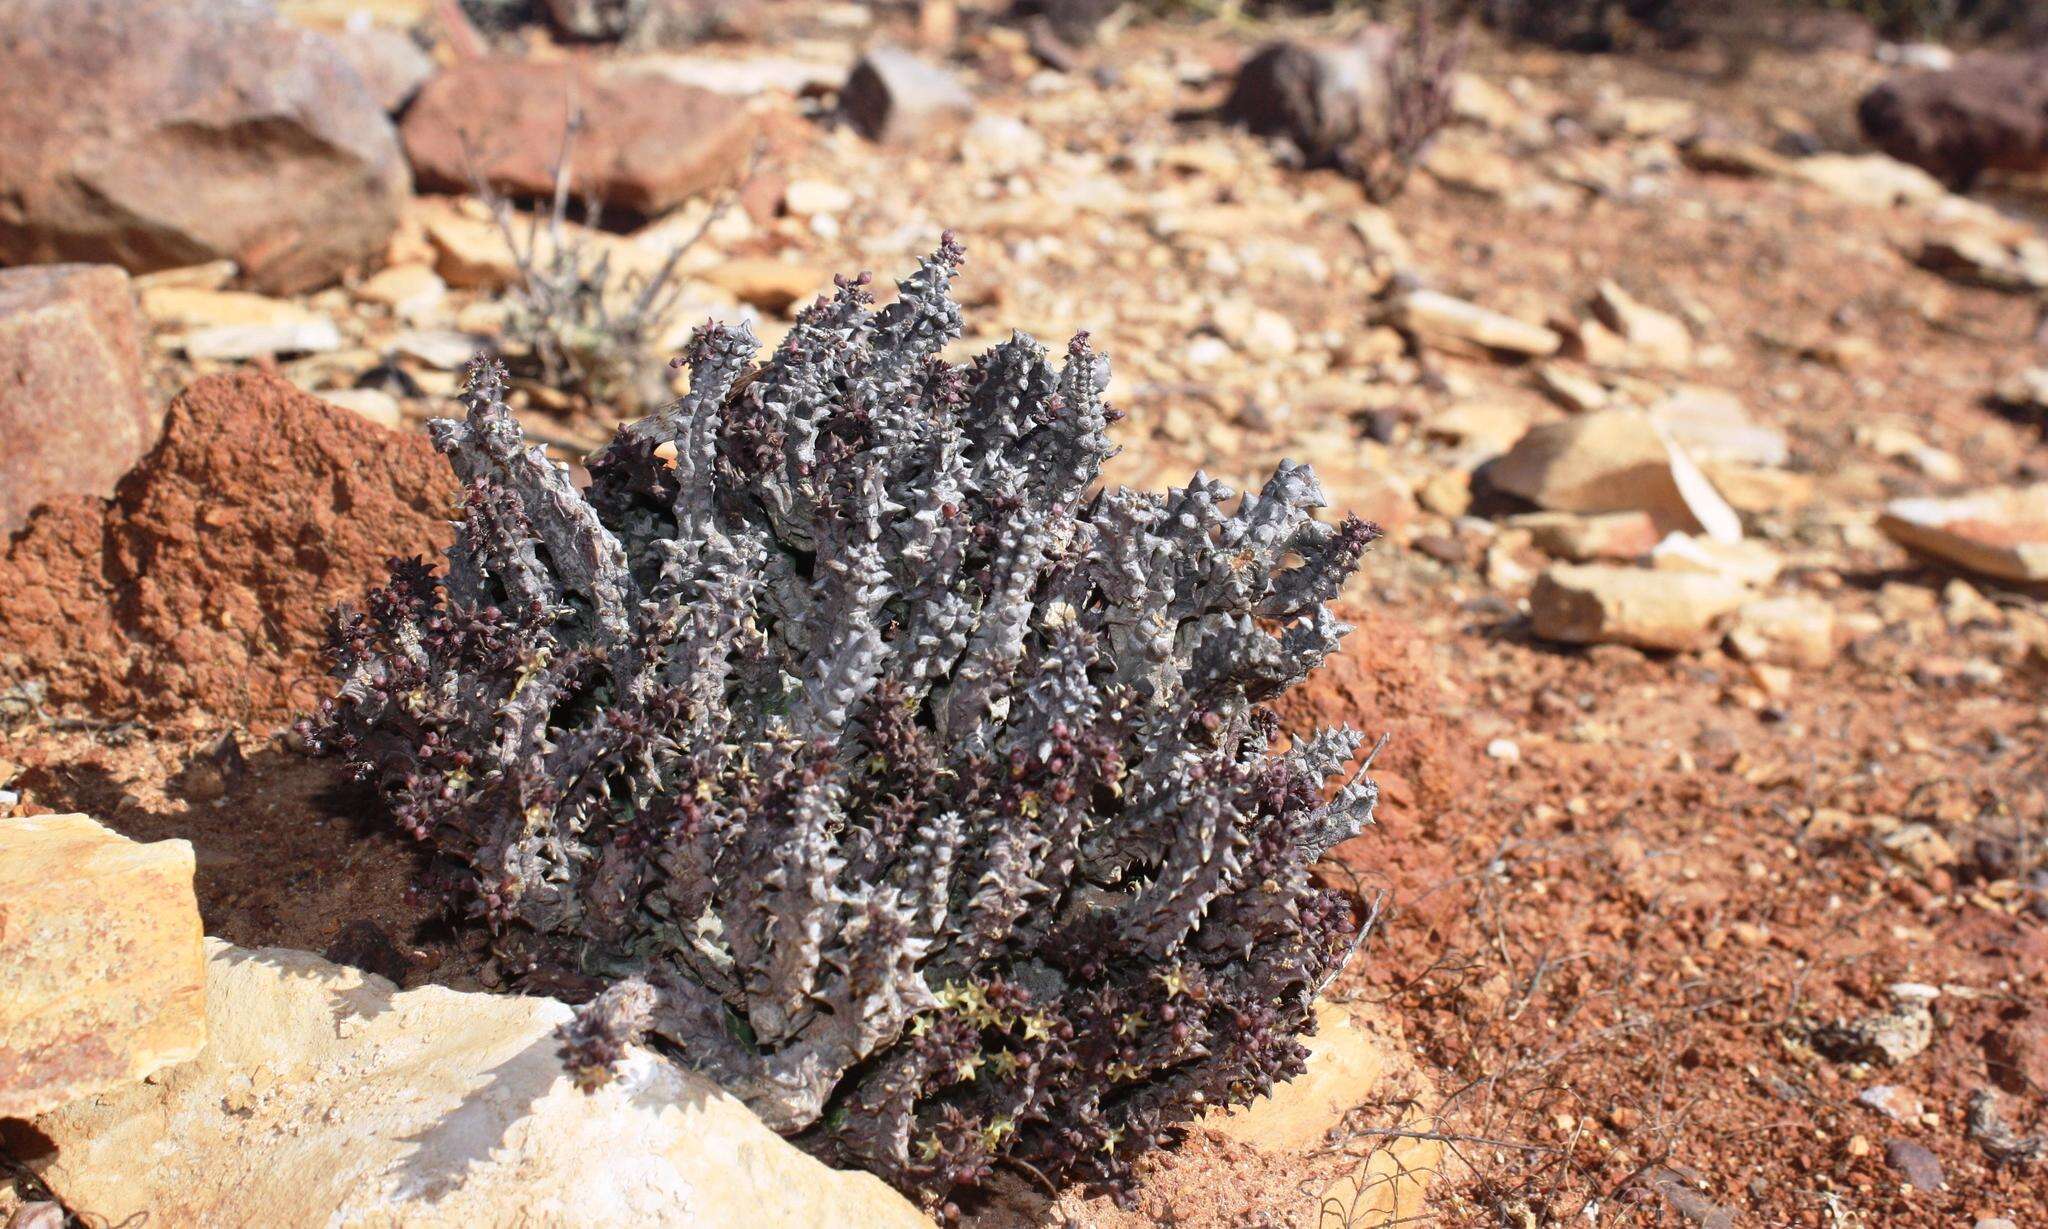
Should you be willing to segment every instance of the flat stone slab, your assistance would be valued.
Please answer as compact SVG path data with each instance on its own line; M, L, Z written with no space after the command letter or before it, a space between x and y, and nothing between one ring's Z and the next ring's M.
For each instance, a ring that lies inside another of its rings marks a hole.
M1894 500L1877 521L1882 531L1909 549L1988 577L2019 583L2048 583L2048 483L2024 488L1993 489L1955 498L1913 498Z

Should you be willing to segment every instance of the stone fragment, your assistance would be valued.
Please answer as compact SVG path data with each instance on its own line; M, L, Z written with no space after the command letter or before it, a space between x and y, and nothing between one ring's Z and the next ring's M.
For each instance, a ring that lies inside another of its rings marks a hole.
M1661 137L1670 138L1681 136L1698 125L1700 116L1699 103L1686 98L1642 96L1631 97L1615 95L1601 99L1588 118L1588 125L1595 133L1609 137L1622 137L1639 140Z
M1761 145L1747 141L1702 135L1686 142L1680 147L1680 155L1687 165L1700 172L1759 178L1783 178L1792 175L1791 160Z
M144 315L160 330L185 330L223 326L281 326L310 322L322 317L292 301L254 293L192 287L154 285L141 288L140 302Z
M1572 562L1635 560L1646 556L1661 539L1653 519L1643 511L1626 511L1602 514L1582 514L1563 512L1544 512L1512 517L1507 524L1530 532L1532 545L1549 555Z
M355 288L354 296L358 301L388 307L402 319L412 319L430 312L445 300L448 287L445 281L430 267L424 264L405 264L387 267Z
M22 526L32 508L54 497L73 494L110 495L118 479L156 440L163 412L146 393L142 360L142 326L126 274L111 265L50 265L0 270L0 541Z
M1991 489L1955 498L1906 498L1889 503L1877 523L1885 534L1912 550L1994 579L2034 584L2048 579L2048 483L2028 487Z
M832 277L821 269L772 258L745 258L725 262L706 271L702 279L731 294L742 302L771 313L786 314L796 305L829 289Z
M1574 412L1585 413L1604 408L1609 400L1608 391L1598 380L1571 370L1556 363L1546 363L1536 371L1536 383L1538 388L1563 408Z
M1593 309L1599 320L1621 338L1634 365L1674 370L1691 366L1694 356L1692 335L1684 322L1675 316L1648 306L1627 293L1619 284L1610 280L1600 283L1593 301Z
M1536 427L1485 471L1494 486L1550 510L1584 512L1646 511L1665 532L1697 532L1719 541L1730 542L1741 539L1740 519L1687 457L1646 414L1628 410L1606 410Z
M1473 132L1460 132L1432 141L1419 164L1437 182L1452 190L1499 201L1510 197L1522 183L1523 175L1518 162Z
M837 216L852 208L857 199L854 192L842 184L828 180L814 179L801 179L790 182L785 189L783 201L785 210L793 217L806 218L818 215Z
M1233 297L1218 304L1212 313L1211 323L1217 332L1236 349L1251 359L1267 362L1294 354L1299 347L1298 333L1292 323L1280 312Z
M1512 94L1484 77L1472 72L1455 73L1452 81L1451 102L1452 118L1459 122L1504 132L1513 130L1520 126L1525 118L1524 109Z
M1893 1008L1814 1030L1814 1046L1835 1060L1897 1066L1919 1056L1932 1044L1934 1024L1930 1003L1939 990L1910 983L1898 983L1888 989ZM1944 856L1907 860L1923 871L1955 862L1952 849ZM1932 829L1922 823L1895 830L1885 841L1887 848L1896 851L1908 847L1894 838L1915 828Z
M1695 385L1681 385L1647 411L1653 420L1691 459L1703 465L1730 463L1766 467L1782 467L1790 461L1790 445L1784 431L1755 422L1739 397L1726 391Z
M1920 1143L1900 1138L1890 1138L1884 1144L1886 1162L1900 1173L1908 1184L1918 1190L1935 1191L1943 1187L1946 1179L1943 1167L1933 1152Z
M1999 384L1996 394L1999 401L2006 405L2039 413L2048 413L2048 367L2034 367L2017 372Z
M513 250L503 231L495 222L451 213L430 216L425 223L426 237L435 254L434 270L449 286L466 289L499 289L517 282L521 275ZM553 250L550 246L541 254L544 260Z
M206 1040L203 936L193 883L194 854L183 839L140 844L110 831L83 814L0 819L0 1118L27 1117L126 1085L197 1054Z
M1496 353L1519 357L1541 357L1556 353L1563 340L1555 331L1436 291L1419 288L1400 295L1391 308L1390 321L1427 345L1459 353L1487 356Z
M2048 241L2033 236L2010 242L1985 233L1955 230L1927 236L1914 259L1922 266L1959 282L2015 293L2028 293L2048 288Z
M1819 598L1808 595L1794 595L1749 601L1736 612L1727 635L1728 646L1736 657L1749 662L1813 669L1825 668L1833 659L1835 652L1835 620L1832 606Z
M1045 138L1023 120L1008 115L984 114L976 117L961 135L961 155L963 162L985 174L1012 174L1042 165L1047 149Z
M1735 1210L1717 1204L1693 1185L1685 1176L1666 1166L1655 1166L1644 1176L1643 1183L1679 1213L1682 1223L1702 1229L1736 1229L1740 1222Z
M398 400L386 391L372 388L326 390L315 394L325 401L351 411L365 420L391 430L402 430L406 424Z
M1884 155L1820 154L1790 162L1792 175L1854 204L1883 208L1937 201L1947 195L1947 188L1925 172Z
M1861 1091L1856 1098L1857 1103L1899 1122L1916 1122L1923 1111L1922 1101L1908 1089L1895 1085L1884 1084L1871 1086Z
M1788 470L1742 464L1710 461L1701 463L1699 468L1729 505L1741 513L1755 515L1790 515L1811 504L1816 497L1816 481L1812 475Z
M156 289L172 287L177 288L216 291L225 288L240 272L234 260L218 259L191 265L174 267L136 275L132 279L132 285L139 295Z
M1553 566L1540 576L1530 597L1533 629L1540 638L1575 644L1622 644L1644 649L1683 650L1704 646L1721 619L1738 608L1747 593L1740 584L1722 577L1696 573L1661 573L1645 569L1599 564Z
M138 272L232 258L257 289L285 293L314 288L365 262L390 237L411 182L389 120L327 37L281 24L266 4L161 0L10 0L0 47L0 264L82 259L112 262Z
M570 112L580 117L570 159L571 189L578 197L594 195L608 206L644 214L660 213L690 198L736 181L755 138L755 126L745 109L726 97L653 74L619 71L600 74L581 62L489 61L462 63L433 78L408 110L401 127L406 153L423 186L459 192L471 188L471 168L498 191L521 199L551 196Z
M343 59L357 72L373 102L388 115L401 112L435 73L435 61L406 32L383 25L348 22L327 33Z
M1771 545L1751 539L1723 542L1674 532L1658 542L1650 553L1650 564L1656 570L1674 572L1697 572L1723 576L1751 588L1768 586L1783 570L1784 560Z
M398 334L391 343L393 352L436 370L459 371L480 354L491 349L489 338L457 330L435 329L431 330L412 330Z
M851 58L819 59L792 56L758 55L739 60L728 56L666 53L633 57L624 62L635 72L656 74L673 81L741 99L772 92L794 95L827 91L845 79Z
M855 65L841 90L839 106L848 123L871 141L912 142L931 129L965 118L974 110L974 98L953 73L898 48L884 46L870 49Z
M231 361L242 361L265 355L318 353L338 349L343 342L338 329L331 319L318 318L310 320L264 324L229 324L200 329L187 333L176 343L189 358Z
M699 1077L643 1049L632 1050L612 1084L586 1095L565 1075L555 1031L573 1011L555 999L463 993L432 986L399 993L389 981L297 951L240 949L213 939L207 943L206 1048L158 1082L125 1088L35 1120L56 1149L38 1161L40 1176L68 1207L97 1223L252 1224L470 1229L483 1225L604 1225L928 1229L929 1221L872 1175L835 1172L779 1138L739 1103Z

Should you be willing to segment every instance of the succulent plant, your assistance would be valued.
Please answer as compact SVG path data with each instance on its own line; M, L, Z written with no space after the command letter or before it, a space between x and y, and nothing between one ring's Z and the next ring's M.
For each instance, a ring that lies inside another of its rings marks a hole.
M1323 497L1309 468L1284 463L1260 491L1241 496L1200 474L1167 495L1095 488L1108 445L1107 362L1077 336L1059 366L1022 334L960 367L939 357L963 326L948 287L963 254L950 237L876 311L864 275L808 308L764 362L746 328L705 325L687 352L691 391L668 409L626 427L592 460L587 490L523 441L492 364L472 365L464 419L434 422L433 437L466 485L466 506L444 572L404 560L361 610L338 611L333 647L339 690L304 730L381 785L396 821L461 867L470 909L496 930L502 959L521 971L639 980L619 1028L600 1010L571 1047L601 1057L640 1023L784 1133L833 1162L860 1164L949 1214L1001 1165L1115 1192L1128 1184L1130 1159L1206 1108L1244 1103L1301 1068L1313 999L1357 945L1355 902L1312 882L1310 864L1369 822L1377 791L1362 771L1325 795L1362 745L1351 729L1322 730L1275 751L1277 720L1260 704L1304 678L1348 631L1326 609L1378 531L1366 522L1316 520Z

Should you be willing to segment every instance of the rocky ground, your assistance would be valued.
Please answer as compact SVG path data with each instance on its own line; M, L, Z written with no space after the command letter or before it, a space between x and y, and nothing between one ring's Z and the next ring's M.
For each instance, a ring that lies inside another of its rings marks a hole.
M1346 599L1358 631L1288 711L1388 731L1381 823L1325 869L1384 906L1375 937L1336 991L1403 1060L1331 1129L1265 1148L1218 1124L1156 1162L1135 1209L1018 1190L1001 1219L1107 1225L1381 1224L1390 1173L1426 1169L1427 1199L1400 1212L1443 1224L1939 1225L2048 1222L2048 564L2048 466L2040 183L2013 177L1964 196L1857 143L1855 100L1889 70L1865 49L1764 53L1732 80L1717 49L1593 58L1477 40L1455 91L1455 117L1398 200L1375 207L1338 171L1294 169L1270 144L1212 119L1238 61L1259 39L1332 27L1133 21L1065 57L974 10L783 4L689 52L566 49L530 29L511 45L556 72L459 93L503 152L473 151L506 192L546 190L553 163L512 164L560 142L563 73L712 88L686 147L609 162L605 114L588 119L586 183L621 203L576 249L649 276L682 239L675 319L646 340L665 354L703 317L747 318L770 343L835 271L897 275L951 227L970 251L960 288L975 349L1014 326L1051 342L1084 328L1114 363L1122 482L1163 487L1198 469L1243 485L1284 457L1313 463L1333 502L1389 529ZM158 405L200 376L111 501L64 493L19 530L0 568L0 815L84 810L135 839L190 838L208 935L323 952L399 980L484 990L504 983L479 940L411 895L416 855L328 765L299 756L286 726L320 695L314 649L326 606L369 580L387 555L434 550L448 489L416 428L447 409L462 364L481 346L521 353L518 247L455 170L425 93L399 127L423 191L396 197L390 233L341 260L340 283L300 294L289 262L266 284L218 256L136 278L146 388L91 395ZM859 48L886 38L952 66L968 97L934 85L871 135L833 109ZM592 398L521 385L529 431L572 460L645 405L640 369ZM393 26L417 22L444 74L465 72L467 30L392 3ZM292 21L333 30L333 5L284 4Z

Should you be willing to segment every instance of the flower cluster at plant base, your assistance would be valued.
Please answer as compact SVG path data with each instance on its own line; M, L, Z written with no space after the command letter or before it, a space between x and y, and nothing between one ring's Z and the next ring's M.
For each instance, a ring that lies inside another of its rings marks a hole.
M1002 1164L1117 1192L1135 1156L1208 1107L1245 1103L1301 1068L1313 998L1357 945L1354 903L1311 882L1310 864L1370 820L1376 789L1360 775L1323 797L1362 743L1351 729L1320 731L1275 754L1276 721L1259 705L1304 678L1348 631L1326 609L1378 531L1357 519L1326 525L1313 473L1287 464L1227 513L1234 492L1201 476L1167 495L1093 489L1108 445L1107 364L1078 336L1057 369L1022 335L959 367L938 357L963 327L948 287L963 255L949 237L879 311L860 278L808 309L764 363L746 330L706 325L688 353L692 391L668 410L627 427L593 461L587 491L523 440L490 364L473 367L463 419L435 422L433 436L467 486L466 509L444 573L403 561L362 610L338 613L334 649L339 690L305 732L381 785L399 824L466 868L466 896L513 967L645 981L652 1032L782 1131L831 1161L865 1166L949 1216Z

